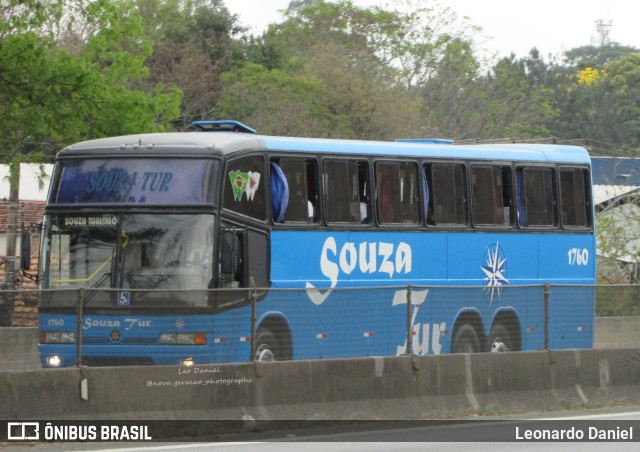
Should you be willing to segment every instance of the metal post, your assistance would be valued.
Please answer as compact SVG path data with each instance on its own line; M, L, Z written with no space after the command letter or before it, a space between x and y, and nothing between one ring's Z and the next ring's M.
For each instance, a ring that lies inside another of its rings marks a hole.
M77 323L76 332L76 366L79 367L81 366L82 354L82 326L83 310L84 288L79 286L78 293L78 297L76 309L76 325Z
M15 290L15 273L18 269L16 265L18 225L20 215L19 208L19 194L20 172L20 163L8 165L10 173L9 178L10 185L9 190L9 200L6 223L6 240L5 267L7 274L11 277L8 281L10 285L9 289Z
M250 354L249 361L254 361L256 358L256 344L255 340L256 330L256 306L258 294L257 293L257 289L254 278L250 276L250 283L251 289L250 293L251 301L251 327L250 333L251 337L250 344Z
M411 319L412 315L411 310L412 286L408 284L407 289L406 316L406 331L407 333L405 354L413 354L412 341L413 337L412 330L412 324Z
M547 350L549 349L549 329L550 307L550 294L551 286L549 283L545 283L544 288L544 349Z

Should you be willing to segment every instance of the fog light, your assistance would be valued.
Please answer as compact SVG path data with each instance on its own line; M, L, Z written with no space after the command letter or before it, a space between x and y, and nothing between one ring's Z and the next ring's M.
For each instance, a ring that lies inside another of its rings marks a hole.
M51 356L46 359L47 363L50 367L59 367L62 365L62 361L60 357L56 355L52 355L54 356Z
M186 358L182 360L181 363L183 366L190 367L195 365L195 360L194 362L193 358Z

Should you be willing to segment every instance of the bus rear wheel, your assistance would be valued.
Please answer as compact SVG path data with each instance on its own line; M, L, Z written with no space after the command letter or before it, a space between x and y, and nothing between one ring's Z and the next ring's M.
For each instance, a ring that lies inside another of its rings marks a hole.
M480 351L480 342L478 336L474 327L468 324L464 324L458 328L454 336L452 344L452 353L475 353Z
M491 330L486 342L485 347L485 352L504 352L513 350L512 341L509 333L507 328L499 323L492 326Z
M268 362L276 361L279 354L278 343L271 331L264 329L260 329L256 335L256 344L255 361Z

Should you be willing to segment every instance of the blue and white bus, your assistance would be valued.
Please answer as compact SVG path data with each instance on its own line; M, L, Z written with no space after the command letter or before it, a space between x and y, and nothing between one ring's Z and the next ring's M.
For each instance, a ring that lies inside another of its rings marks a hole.
M202 121L194 132L133 135L80 142L58 152L45 213L39 275L39 347L43 367L76 366L78 358L86 365L188 364L343 357L592 347L594 319L595 243L589 154L581 147L531 144L455 145L446 140L404 140L381 142L264 136L235 121Z

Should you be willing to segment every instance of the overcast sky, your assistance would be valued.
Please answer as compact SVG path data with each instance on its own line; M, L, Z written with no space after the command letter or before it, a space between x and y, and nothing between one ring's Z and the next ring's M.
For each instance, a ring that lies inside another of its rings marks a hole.
M438 4L453 9L460 16L467 16L472 24L483 28L483 34L492 39L483 44L486 48L503 56L513 52L520 56L526 55L532 47L537 47L544 56L551 54L555 55L576 47L590 44L598 36L596 32L596 20L601 19L611 23L610 40L621 44L640 48L640 1L634 0L443 0L437 1L425 0L426 5ZM287 8L290 0L224 0L231 12L238 15L242 23L258 33L264 30L269 23L278 22L282 19L280 11ZM382 5L389 3L385 0L353 0L354 4L361 6Z

